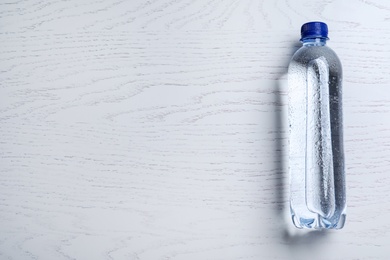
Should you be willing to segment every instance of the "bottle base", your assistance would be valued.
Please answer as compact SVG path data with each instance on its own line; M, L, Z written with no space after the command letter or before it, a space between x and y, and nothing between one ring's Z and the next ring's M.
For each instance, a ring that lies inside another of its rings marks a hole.
M300 229L304 228L313 229L342 229L344 225L346 218L346 214L342 214L339 219L336 223L332 223L330 220L323 217L317 214L315 218L301 218L297 217L292 211L292 220L295 226Z

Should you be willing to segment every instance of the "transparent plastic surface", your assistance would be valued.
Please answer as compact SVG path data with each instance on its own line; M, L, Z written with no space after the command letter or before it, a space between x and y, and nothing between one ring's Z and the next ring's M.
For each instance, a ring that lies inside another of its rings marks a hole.
M288 78L289 92L289 162L290 184L290 205L293 222L299 228L331 229L332 228L339 229L344 226L346 211L346 197L343 144L342 105L342 67L337 55L325 45L325 40L307 42L295 53L289 66Z

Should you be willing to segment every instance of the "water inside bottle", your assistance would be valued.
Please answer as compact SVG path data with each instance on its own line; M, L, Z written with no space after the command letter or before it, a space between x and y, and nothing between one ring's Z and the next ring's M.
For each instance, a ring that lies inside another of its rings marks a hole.
M301 48L294 56L289 67L289 117L290 145L289 164L291 196L290 205L294 224L298 227L317 228L341 228L344 223L346 206L342 131L341 88L341 65L337 57L332 50L324 46L319 47Z

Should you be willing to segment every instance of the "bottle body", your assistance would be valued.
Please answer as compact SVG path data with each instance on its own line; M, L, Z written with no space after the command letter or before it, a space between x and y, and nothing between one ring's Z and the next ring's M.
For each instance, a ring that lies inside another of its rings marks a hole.
M295 53L290 63L288 74L289 98L289 163L290 185L290 206L293 222L299 228L332 229L330 228L340 229L344 225L346 213L346 195L343 142L342 107L342 67L337 55L325 45L326 39L310 39Z

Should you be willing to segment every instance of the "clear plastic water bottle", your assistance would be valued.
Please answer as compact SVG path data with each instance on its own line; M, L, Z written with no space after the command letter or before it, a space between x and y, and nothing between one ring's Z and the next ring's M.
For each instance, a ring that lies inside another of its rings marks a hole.
M346 214L346 194L344 164L342 112L342 69L341 64L335 52L325 45L328 39L328 29L326 24L321 22L310 22L303 25L301 29L301 41L303 45L293 56L289 65L288 75L289 97L289 163L290 185L290 206L293 222L297 228L334 229L341 229L344 225Z

